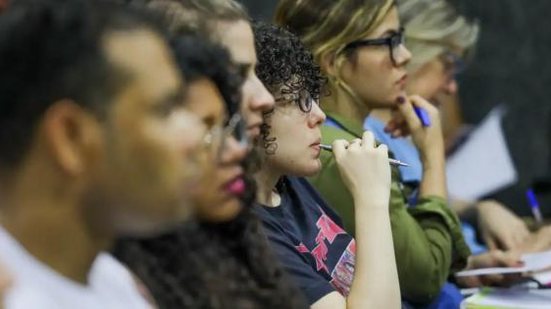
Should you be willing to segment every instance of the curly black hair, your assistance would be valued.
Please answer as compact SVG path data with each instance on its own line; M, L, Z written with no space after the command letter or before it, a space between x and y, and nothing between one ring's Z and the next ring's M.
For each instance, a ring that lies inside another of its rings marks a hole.
M272 254L260 223L252 211L256 188L252 179L249 175L245 180L247 184L247 194L242 198L243 209L236 218L229 222L223 223L194 222L181 225L177 230L151 239L128 239L120 240L114 250L115 256L128 265L148 287L160 308L308 308L300 292L292 285ZM187 81L191 81L206 77L216 82L224 98L235 98L239 91L240 82L224 80L233 76L227 69L232 67L228 55L213 44L197 38L187 37L173 44L180 67ZM226 103L229 110L235 103L230 100Z
M109 61L104 50L103 38L108 34L115 31L133 31L146 28L159 35L163 35L160 29L140 11L134 10L105 1L75 0L53 0L49 1L29 0L10 1L9 9L3 11L0 20L0 166L5 169L14 168L26 157L25 153L29 149L34 131L43 114L54 102L64 99L70 99L98 116L102 116L107 109L107 102L111 102L113 97L128 81L132 73Z
M263 84L273 92L279 90L284 89L286 93L298 95L303 91L306 90L314 101L319 101L326 79L322 74L320 68L315 62L312 54L303 44L298 37L285 29L274 25L256 21L253 25L258 62L256 69L256 73Z
M315 62L312 54L294 34L281 27L256 21L253 25L258 62L256 72L263 84L274 94L279 93L283 98L276 98L276 103L282 101L292 101L305 113L310 111L302 101L312 99L318 103L327 79L322 74L320 68ZM273 112L273 110L264 114L264 123L261 127L261 133L264 151L266 155L274 155L278 148L277 139L270 136L271 126L267 123Z

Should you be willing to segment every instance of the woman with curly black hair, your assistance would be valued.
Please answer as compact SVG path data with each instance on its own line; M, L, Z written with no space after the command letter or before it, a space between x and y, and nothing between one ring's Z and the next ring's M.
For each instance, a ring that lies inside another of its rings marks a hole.
M191 109L200 115L211 130L205 141L205 146L211 149L211 157L207 159L217 163L200 184L194 198L198 217L198 221L180 226L177 231L147 240L120 240L114 254L126 263L146 285L161 308L306 308L299 291L285 279L284 271L274 262L260 224L251 210L255 190L252 182L243 172L242 164L248 147L243 143L245 130L239 115L240 88L242 79L234 71L227 52L221 48L197 37L189 36L177 39L173 45L180 68L189 86L187 100ZM228 216L228 212L237 212L230 219L222 220ZM226 128L220 128L225 117Z
M258 185L257 210L269 239L280 260L306 296L312 308L400 308L400 293L396 265L393 257L394 253L388 206L390 189L390 171L386 146L375 146L373 134L369 133L354 141L336 140L332 146L336 159L336 164L355 199L356 220L358 228L355 241L344 229L338 216L303 177L315 175L320 169L321 129L325 116L318 105L324 80L312 56L301 43L299 39L286 30L271 25L257 24L254 28L259 63L256 70L259 77L277 100L274 110L265 114L261 145L261 169L255 176Z

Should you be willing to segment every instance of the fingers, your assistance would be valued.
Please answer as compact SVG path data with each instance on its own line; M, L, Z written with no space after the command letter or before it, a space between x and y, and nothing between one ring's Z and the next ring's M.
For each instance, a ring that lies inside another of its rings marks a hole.
M512 235L508 235L506 236L498 237L498 240L501 245L502 243L502 245L500 249L507 250L511 250L516 248L516 242L514 238L516 236Z
M494 259L494 263L492 263L496 266L516 267L523 266L523 262L522 262L520 253L515 251L510 251L506 252L498 250L496 251L491 252Z
M332 142L332 151L337 161L340 162L345 155L346 150L350 143L345 140L339 139Z
M375 147L376 147L376 143L375 138L372 132L368 131L366 131L363 133L362 142L362 147L365 149L371 149Z
M431 113L432 113L437 110L436 109L433 104L432 104L422 97L418 95L413 95L408 98L413 106L420 107Z
M415 112L413 104L407 97L403 96L398 99L398 109L401 114L404 118L408 125L411 131L415 131L420 128L422 124L417 115Z
M386 155L387 157L388 155L388 149L387 145L383 144L381 144L376 148L380 151L385 153Z
M484 233L483 238L484 242L490 251L500 249L497 244L493 237L486 233Z

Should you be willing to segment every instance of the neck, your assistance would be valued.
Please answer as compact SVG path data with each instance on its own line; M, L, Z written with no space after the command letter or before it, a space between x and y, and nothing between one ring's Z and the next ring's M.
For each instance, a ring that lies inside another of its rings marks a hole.
M257 183L257 202L263 205L271 207L277 207L280 203L279 194L276 189L277 183L283 174L276 172L272 170L265 165L262 169L255 174L255 179Z
M392 110L390 109L375 109L371 112L370 117L373 117L385 123L388 123L392 118Z
M347 91L341 86L335 86L330 89L331 95L322 97L321 101L321 105L326 112L330 112L341 115L347 119L355 121L359 123L363 123L364 119L370 114L371 110L367 104L363 104L356 99Z
M27 181L34 178L20 180L19 185L12 185L8 191L4 190L0 194L3 198L0 216L0 224L33 256L63 276L79 283L86 284L88 279L88 275L93 263L99 252L109 248L113 239L105 234L93 233L94 230L101 231L99 226L95 229L88 218L81 201L70 194L71 186L56 186L44 179L39 185L36 181Z

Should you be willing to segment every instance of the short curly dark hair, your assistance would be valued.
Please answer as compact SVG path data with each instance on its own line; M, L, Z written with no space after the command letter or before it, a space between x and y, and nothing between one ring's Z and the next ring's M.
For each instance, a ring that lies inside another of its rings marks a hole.
M319 101L326 79L322 74L320 68L315 62L312 54L302 43L299 38L286 29L273 25L260 22L254 22L253 27L258 60L258 64L256 68L257 75L264 85L273 93L284 88L286 92L298 94L305 89L315 101Z

